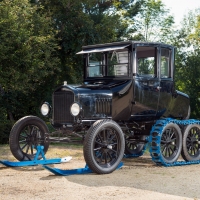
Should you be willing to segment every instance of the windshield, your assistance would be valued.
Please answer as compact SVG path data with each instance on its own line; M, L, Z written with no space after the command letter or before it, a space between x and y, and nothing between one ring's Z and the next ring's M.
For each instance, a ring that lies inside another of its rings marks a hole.
M130 54L130 53L127 48L121 50L117 50L106 52L100 52L92 53L88 54L87 59L86 66L87 64L87 77L97 77L112 76L116 77L117 76L128 76L129 72Z

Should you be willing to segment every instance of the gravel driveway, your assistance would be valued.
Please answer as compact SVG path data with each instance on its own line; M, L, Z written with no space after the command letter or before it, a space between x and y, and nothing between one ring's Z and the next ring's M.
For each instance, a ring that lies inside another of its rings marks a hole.
M8 168L0 164L0 200L9 200L13 199L22 200L30 199L67 200L80 200L84 199L91 200L123 200L121 199L131 200L135 199L140 200L175 200L200 199L200 191L198 187L200 184L200 165L193 165L174 167L160 167L155 165L148 154L140 158L123 159L124 166L119 170L107 175L88 174L86 175L60 176L55 176L41 166L32 167ZM74 153L74 150L63 150L68 154L71 152L73 158L70 162L52 166L59 168L66 169L84 167L85 164L80 149ZM60 150L59 148L52 148L49 155L59 157L63 152L59 154Z

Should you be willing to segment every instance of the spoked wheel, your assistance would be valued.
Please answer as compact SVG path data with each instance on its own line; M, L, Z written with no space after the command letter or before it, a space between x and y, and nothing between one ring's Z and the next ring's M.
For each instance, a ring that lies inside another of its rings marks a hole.
M49 145L48 140L45 135L45 134L49 133L48 129L46 125L40 118L33 116L27 116L23 118L22 118L16 122L12 129L10 133L9 142L10 140L10 149L15 158L19 160L19 161L28 160L33 160L35 155L37 151L36 151L37 146L40 145L44 146L44 152L45 154L48 149Z
M98 120L89 129L84 141L84 149L83 147L84 157L86 162L90 169L94 172L100 174L105 174L113 172L117 167L122 159L123 158L125 145L123 132L122 131L118 124L111 120Z
M135 137L127 136L126 134L125 139L125 154L129 154L138 155L142 152L143 149L145 144L144 142L146 137L144 136L133 136Z
M164 162L168 163L172 163L176 161L177 161L178 158L181 152L182 144L182 136L181 131L178 125L172 123L168 123L170 124L167 124L163 131L161 138L160 145L161 152L161 156Z
M196 124L191 124L186 127L186 128L183 135L183 145L181 154L184 159L184 160L189 161L193 161L200 160L200 126Z

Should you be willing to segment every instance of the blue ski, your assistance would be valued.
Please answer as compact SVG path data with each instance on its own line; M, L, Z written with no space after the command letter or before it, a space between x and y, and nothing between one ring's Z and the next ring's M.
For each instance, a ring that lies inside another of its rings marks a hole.
M85 168L71 169L63 170L58 168L54 168L47 166L43 166L43 167L51 172L56 175L67 176L81 174L85 174L92 173L92 171L86 164ZM117 169L119 169L123 166L123 162L122 162L118 165Z
M13 162L6 160L0 160L0 163L8 167L19 167L30 166L41 165L54 164L58 164L64 162L68 162L73 157L67 156L69 157L61 158L47 159L45 158L44 151L43 152L44 147L42 146L37 146L37 152L33 160L17 162ZM39 160L39 155L41 155L43 159Z

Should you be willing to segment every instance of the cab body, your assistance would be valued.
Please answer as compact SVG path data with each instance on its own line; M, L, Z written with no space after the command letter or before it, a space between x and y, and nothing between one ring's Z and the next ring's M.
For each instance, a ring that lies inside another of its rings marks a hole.
M84 67L84 77L83 84L79 85L67 85L67 82L55 90L52 96L52 125L56 127L64 126L71 129L79 124L90 124L99 119L103 119L107 118L116 121L137 122L141 123L155 120L164 117L184 119L188 118L189 114L189 96L183 93L175 90L174 77L174 59L175 49L173 46L160 43L152 43L132 41L120 42L86 46L82 47L82 51L77 53L82 55ZM79 112L73 115L74 103L75 103Z

